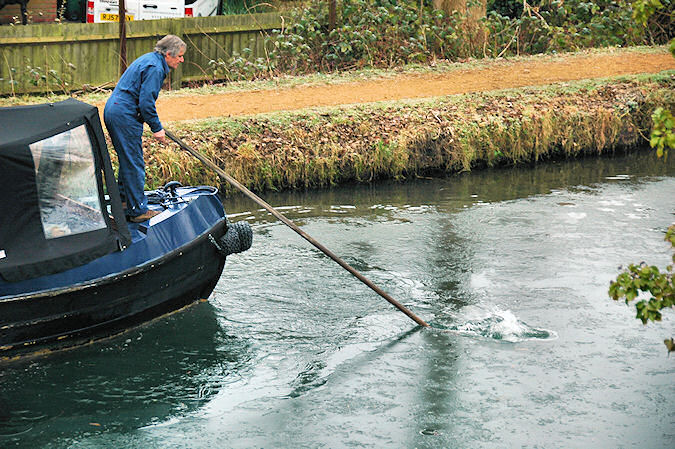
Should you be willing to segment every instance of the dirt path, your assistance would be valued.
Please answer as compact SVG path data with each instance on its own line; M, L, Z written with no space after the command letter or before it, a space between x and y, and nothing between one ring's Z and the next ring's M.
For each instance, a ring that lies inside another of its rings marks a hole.
M641 73L655 73L669 69L675 69L675 59L669 54L622 53L615 55L591 55L571 56L558 60L501 61L492 63L486 68L459 70L441 74L405 75L394 78L330 85L285 88L276 90L247 91L213 95L160 97L157 104L159 115L163 121L174 121L223 116L234 116L303 108L419 98L547 84L558 82Z

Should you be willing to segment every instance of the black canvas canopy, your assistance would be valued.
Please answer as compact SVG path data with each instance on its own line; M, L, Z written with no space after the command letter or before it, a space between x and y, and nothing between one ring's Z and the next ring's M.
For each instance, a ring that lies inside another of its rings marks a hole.
M122 249L131 243L104 137L97 108L70 98L64 102L5 108L0 108L0 273L7 282L33 278L63 271L81 265L111 252Z

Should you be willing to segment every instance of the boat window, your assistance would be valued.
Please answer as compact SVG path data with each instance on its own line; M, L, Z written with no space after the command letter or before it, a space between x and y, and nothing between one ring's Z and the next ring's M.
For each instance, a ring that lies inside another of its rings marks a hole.
M80 126L30 145L35 167L41 218L45 237L49 239L101 229L106 227L98 192L92 146L85 125Z

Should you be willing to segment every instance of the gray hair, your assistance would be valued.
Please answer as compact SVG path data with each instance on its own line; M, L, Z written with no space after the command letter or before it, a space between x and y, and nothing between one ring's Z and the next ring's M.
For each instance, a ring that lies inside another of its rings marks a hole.
M154 51L159 53L164 56L170 54L175 57L179 54L182 49L186 49L187 46L183 40L178 37L174 35L167 35L160 39L156 44Z

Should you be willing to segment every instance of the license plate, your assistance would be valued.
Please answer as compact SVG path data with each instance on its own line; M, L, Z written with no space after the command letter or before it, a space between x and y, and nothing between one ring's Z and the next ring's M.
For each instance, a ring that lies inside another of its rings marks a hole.
M119 14L101 13L101 21L115 22L119 22ZM134 19L133 15L127 15L129 14L125 15L125 20L128 21L133 21Z

